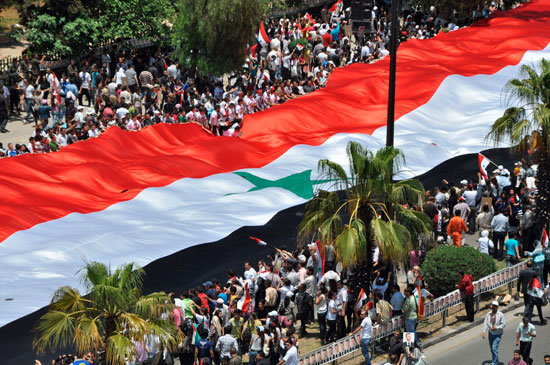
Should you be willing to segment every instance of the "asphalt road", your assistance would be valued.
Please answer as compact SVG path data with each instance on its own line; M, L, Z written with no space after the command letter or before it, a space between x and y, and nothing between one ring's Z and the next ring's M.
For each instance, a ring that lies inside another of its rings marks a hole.
M481 339L482 325L480 325L464 332L443 342L426 349L425 354L427 364L441 365L450 364L487 365L491 363L491 354L488 340ZM514 350L520 348L515 346L517 325L521 322L523 310L523 305L521 307L505 314L506 325L499 349L499 360L501 364L508 364L508 360L512 358ZM532 349L530 357L534 360L533 365L544 364L544 355L550 353L550 325L541 326L538 317L538 312L534 309L537 316L532 318L532 322L536 328L537 336L533 342ZM550 319L550 307L547 306L543 308L543 314L546 319Z

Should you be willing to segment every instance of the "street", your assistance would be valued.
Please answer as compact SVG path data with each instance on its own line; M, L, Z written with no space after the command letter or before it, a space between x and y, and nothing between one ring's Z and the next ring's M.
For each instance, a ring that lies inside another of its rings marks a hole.
M428 348L425 350L426 363L431 364L461 364L476 365L481 364L485 365L491 363L491 355L488 340L481 337L482 329L482 324L476 327L436 345ZM515 346L516 338L515 332L518 325L521 321L523 310L523 305L521 307L507 313L505 313L506 325L499 349L499 360L501 364L508 364L508 360L512 358L513 352L517 347ZM536 316L531 319L536 328L537 336L533 343L531 355L535 365L544 364L544 354L550 354L550 325L540 326L537 309L535 309ZM550 308L547 306L543 308L543 315L547 320L550 316ZM485 313L490 309L484 309Z

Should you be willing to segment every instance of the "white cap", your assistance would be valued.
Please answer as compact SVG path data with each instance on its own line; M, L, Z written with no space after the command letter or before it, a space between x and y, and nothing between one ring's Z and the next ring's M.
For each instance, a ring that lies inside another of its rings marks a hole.
M491 304L491 306L497 306L498 308L499 304L498 301L493 301Z
M460 184L465 185L469 184L468 183L468 181L466 180L462 180L461 179Z
M269 311L268 316L278 316L278 315L277 311L274 310L270 312Z
M503 169L504 169L503 165L498 165L498 169L502 170Z
M225 301L221 298L218 298L217 301L218 304L223 304L224 302Z

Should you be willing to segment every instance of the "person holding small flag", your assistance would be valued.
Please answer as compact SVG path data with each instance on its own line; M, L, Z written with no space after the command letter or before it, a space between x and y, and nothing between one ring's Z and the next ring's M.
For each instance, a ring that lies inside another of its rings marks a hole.
M546 325L547 323L543 316L542 311L542 298L544 294L544 291L540 282L539 279L538 273L533 273L530 281L527 287L527 293L529 297L529 301L526 308L525 313L525 317L531 318L533 314L533 307L536 306L538 313L540 319L541 325Z

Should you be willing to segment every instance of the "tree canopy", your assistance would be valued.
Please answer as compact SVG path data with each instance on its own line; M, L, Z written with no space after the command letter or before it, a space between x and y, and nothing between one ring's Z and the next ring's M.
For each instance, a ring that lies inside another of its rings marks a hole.
M26 39L31 43L31 50L39 53L63 57L80 54L89 50L95 46L119 39L146 38L153 40L160 40L168 33L169 29L167 23L172 18L174 11L169 0L47 0L37 7L35 2L24 3L21 7L21 19L27 27Z
M258 30L260 20L266 8L266 0L179 0L177 7L177 14L172 34L172 41L175 48L175 55L180 62L188 66L195 67L203 74L221 74L239 69L242 65L246 56L247 45L255 44L255 35Z

